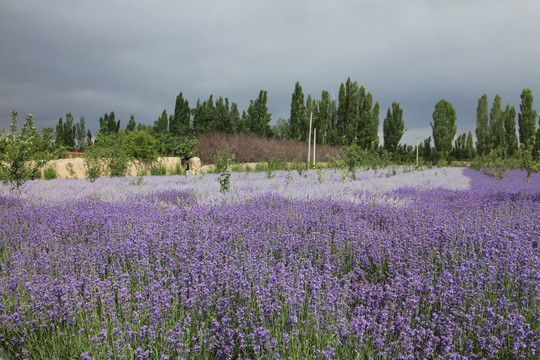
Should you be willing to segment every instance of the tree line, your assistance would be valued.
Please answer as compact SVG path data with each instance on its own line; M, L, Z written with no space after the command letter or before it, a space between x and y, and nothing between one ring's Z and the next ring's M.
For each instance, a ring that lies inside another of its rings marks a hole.
M93 137L83 116L76 122L70 112L60 118L55 128L41 129L39 151L45 152L49 149L62 149L85 152L92 144L99 144L107 136L141 132L139 142L152 143L158 155L174 155L177 146L188 137L203 133L222 132L228 134L251 133L259 136L307 142L310 123L313 129L317 129L316 144L347 146L354 145L360 149L380 153L385 152L396 161L411 161L417 153L426 161L449 160L469 160L495 152L501 157L515 157L528 150L536 160L540 153L540 128L536 129L537 114L533 107L533 96L530 89L523 89L519 113L508 103L503 110L501 97L496 95L489 110L487 95L482 95L478 100L475 135L475 144L472 132L464 133L457 136L456 113L451 103L443 99L436 104L433 114L432 135L420 143L418 147L400 143L405 130L403 110L398 102L393 102L382 122L383 138L382 146L379 137L379 119L380 105L364 87L349 78L340 85L337 99L326 90L322 91L320 98L315 98L311 94L305 95L299 81L295 85L291 97L290 114L288 119L278 119L275 125L271 127L272 115L267 111L268 92L260 89L257 99L251 100L247 110L240 111L238 105L227 98L210 96L206 101L199 100L193 108L181 91L176 97L174 112L169 114L165 108L152 125L137 123L132 115L123 130L121 120L117 119L114 112L106 113L99 119L99 132Z

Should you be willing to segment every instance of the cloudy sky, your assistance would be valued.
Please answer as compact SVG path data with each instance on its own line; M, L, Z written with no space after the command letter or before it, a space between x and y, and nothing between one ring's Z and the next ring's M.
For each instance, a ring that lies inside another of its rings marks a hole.
M366 88L381 105L380 123L394 100L402 105L407 132L402 140L412 144L417 136L424 138L431 134L430 121L436 101L444 98L453 104L457 112L458 134L475 128L477 99L486 92L491 103L496 94L501 94L503 106L509 103L518 109L522 88L530 88L536 97L534 108L540 110L540 0L370 0L138 0L47 0L0 0L0 129L9 127L11 109L19 110L21 123L27 113L35 114L36 127L54 126L60 117L71 111L77 121L82 115L93 132L97 131L99 117L113 110L125 126L132 113L138 122L152 125L163 110L173 111L176 96L181 90L192 106L211 95L227 97L241 109L247 109L250 99L255 99L261 89L268 90L268 106L274 122L279 118L288 119L292 92L297 81L302 85L304 93L319 98L322 90L338 92L340 84L350 78Z

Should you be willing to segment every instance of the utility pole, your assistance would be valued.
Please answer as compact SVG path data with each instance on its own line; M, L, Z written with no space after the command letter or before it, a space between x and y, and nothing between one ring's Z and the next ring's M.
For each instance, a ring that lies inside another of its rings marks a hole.
M313 153L313 164L315 167L316 159L316 132L317 134L316 129L315 127L314 132L314 136Z
M308 169L310 164L311 146L311 139L312 117L312 113L311 111L310 116L309 130L308 143L308 156L307 161Z
M419 159L418 161L419 155L419 149L418 145L419 147L418 140L418 134L416 137L416 167L418 167L419 163Z

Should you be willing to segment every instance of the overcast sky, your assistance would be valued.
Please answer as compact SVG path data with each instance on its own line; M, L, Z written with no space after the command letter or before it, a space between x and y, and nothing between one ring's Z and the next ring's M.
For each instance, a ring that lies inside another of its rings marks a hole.
M417 135L422 139L431 135L430 123L436 102L444 98L453 104L457 112L458 134L475 128L477 99L486 93L491 104L496 94L501 95L504 108L508 102L518 110L522 88L530 88L536 99L534 107L540 110L540 0L373 0L369 1L357 0L189 0L97 0L89 1L67 0L0 0L0 128L8 128L11 110L18 109L20 124L28 112L34 114L37 128L53 126L70 111L77 121L82 115L94 134L97 129L99 116L114 110L124 128L132 113L138 123L152 124L164 109L173 113L175 99L181 90L193 108L198 99L205 100L211 95L227 97L243 111L262 89L268 90L268 106L274 123L279 118L288 119L294 84L299 81L305 93L319 99L323 89L338 94L340 84L350 78L366 88L381 105L380 129L388 108L394 100L402 105L407 132L402 140L412 145Z

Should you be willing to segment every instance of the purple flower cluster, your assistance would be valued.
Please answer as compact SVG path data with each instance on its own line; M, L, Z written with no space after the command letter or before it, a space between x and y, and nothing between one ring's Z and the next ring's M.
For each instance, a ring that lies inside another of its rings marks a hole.
M400 204L348 201L323 197L302 200L273 190L219 203L204 201L203 189L171 188L136 192L130 187L124 201L107 201L95 196L76 197L75 201L20 201L2 195L0 201L0 344L7 352L23 358L142 359L212 358L219 359L292 358L341 359L345 358L404 359L462 359L509 358L538 359L540 335L540 175L534 173L529 185L523 172L513 171L504 180L492 179L476 171L466 169L468 189L439 188L434 186L389 187L379 194ZM313 187L334 189L335 184L329 180ZM247 189L240 176L231 185ZM369 177L373 180L372 188L387 178ZM407 173L394 176L398 183L411 174ZM307 179L298 176L297 184Z

